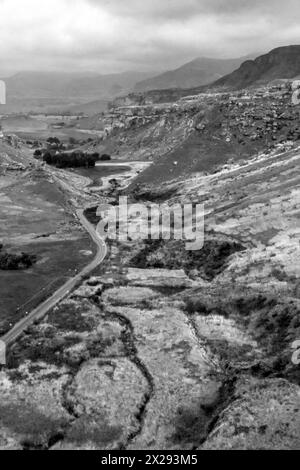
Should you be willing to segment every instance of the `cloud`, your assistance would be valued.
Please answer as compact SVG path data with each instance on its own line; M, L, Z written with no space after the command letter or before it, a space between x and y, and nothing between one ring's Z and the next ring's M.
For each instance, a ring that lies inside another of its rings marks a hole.
M256 15L275 16L279 14L289 18L289 20L296 19L293 15L293 11L299 11L299 0L287 0L285 3L281 0L149 0L86 0L91 4L100 8L104 8L116 15L147 20L155 20L159 22L167 20L184 20L200 16L216 15L223 18L228 16L235 18L243 15L258 16Z
M262 52L281 45L299 42L300 32L298 21L300 10L299 0L216 0L42 0L0 0L1 27L0 32L0 70L48 69L53 70L88 70L101 72L122 71L128 69L154 70L174 67L200 55L235 57L254 52Z

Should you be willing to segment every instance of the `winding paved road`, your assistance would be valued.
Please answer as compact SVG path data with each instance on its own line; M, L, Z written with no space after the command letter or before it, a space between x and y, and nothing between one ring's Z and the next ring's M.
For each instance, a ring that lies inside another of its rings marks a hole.
M98 234L92 224L88 222L84 215L83 210L77 210L76 213L81 223L88 232L94 242L97 246L97 252L94 260L73 278L69 280L61 287L49 298L32 311L29 315L25 317L21 320L5 335L1 339L5 344L7 346L14 342L22 333L27 328L35 321L41 319L58 303L69 294L71 290L75 288L77 283L82 280L83 277L87 275L97 267L105 258L107 254L107 247L105 242Z

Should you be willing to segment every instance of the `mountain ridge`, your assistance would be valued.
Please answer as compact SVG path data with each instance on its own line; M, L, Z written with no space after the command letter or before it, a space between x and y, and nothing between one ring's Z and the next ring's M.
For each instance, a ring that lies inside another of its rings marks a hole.
M245 61L238 69L216 81L213 85L216 87L221 87L229 89L239 89L251 86L265 84L277 79L289 79L296 78L300 73L300 45L289 45L276 48L265 54L258 57L254 60Z
M135 85L135 91L148 91L158 89L180 88L187 89L208 84L213 82L225 75L233 71L241 65L246 59L252 58L256 55L250 55L239 58L225 59L217 59L205 57L199 57L173 70L170 70L158 75L139 82Z

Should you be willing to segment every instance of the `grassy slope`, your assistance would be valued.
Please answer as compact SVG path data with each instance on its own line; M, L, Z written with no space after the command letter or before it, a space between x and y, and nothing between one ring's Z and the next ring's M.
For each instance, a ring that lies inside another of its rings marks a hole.
M33 173L15 177L9 181L7 176L0 178L9 185L2 187L0 213L1 229L0 236L5 246L37 255L38 261L30 270L10 272L0 270L0 328L7 328L8 323L16 321L27 310L26 308L16 313L17 308L39 293L34 303L29 305L28 310L40 301L45 292L49 293L48 284L53 289L64 282L64 277L72 275L76 269L87 264L91 257L84 253L83 250L94 250L93 245L89 238L74 222L72 214L66 209L64 197L58 189L43 177ZM40 290L46 287L46 291Z

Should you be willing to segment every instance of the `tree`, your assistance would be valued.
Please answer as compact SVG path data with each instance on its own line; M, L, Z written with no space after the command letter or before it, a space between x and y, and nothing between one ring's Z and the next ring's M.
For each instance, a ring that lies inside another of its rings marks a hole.
M111 156L107 154L102 154L100 160L103 161L107 161L111 160Z

